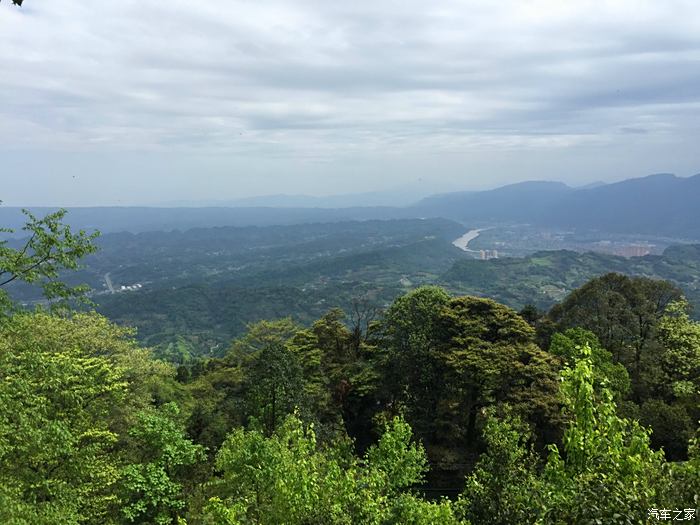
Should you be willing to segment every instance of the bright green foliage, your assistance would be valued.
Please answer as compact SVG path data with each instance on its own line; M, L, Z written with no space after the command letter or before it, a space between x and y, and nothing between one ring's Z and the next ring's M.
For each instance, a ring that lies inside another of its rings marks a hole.
M593 280L574 292L560 305L552 309L550 316L557 324L559 329L579 327L595 334L604 348L612 353L613 361L624 365L629 373L631 386L629 399L619 395L622 376L616 373L611 375L612 368L595 357L601 354L592 343L594 363L607 379L623 414L636 419L653 430L651 438L654 448L664 448L667 459L676 460L686 459L687 442L700 415L700 379L700 358L700 331L687 315L688 305L677 288L668 282L613 274L609 274ZM554 341L562 351L561 339ZM574 347L581 344L574 341Z
M382 484L387 492L392 493L411 486L423 480L423 475L428 469L427 460L422 446L412 442L412 430L406 422L399 418L394 418L389 424L385 425L384 432L376 445L369 448L365 457L367 466L372 470L382 475L385 479Z
M444 518L443 523L456 523L448 503L429 504L401 491L420 481L426 465L426 459L421 447L411 442L411 430L400 418L393 420L376 446L370 449L361 462L342 446L319 448L312 428L307 427L296 417L291 416L269 439L257 431L235 430L229 437L217 456L217 466L223 477L215 486L217 493L208 506L209 523L226 524L252 523L267 524L332 524L430 523L434 517Z
M190 467L205 458L203 447L193 444L185 435L182 426L177 420L179 409L175 403L169 403L159 408L143 411L138 414L136 424L128 431L129 439L128 455L134 462L123 467L120 478L120 505L122 513L129 523L166 525L172 523L185 506L183 487L181 481L186 475L186 467Z
M392 502L391 507L387 510L386 517L382 517L381 523L388 525L469 525L468 521L458 519L454 510L453 505L449 500L445 499L438 501L427 501L421 498L408 494L399 494Z
M688 314L689 306L686 300L682 300L671 304L659 324L658 337L663 349L661 359L661 368L664 374L663 382L668 390L669 397L676 399L691 406L700 407L700 323L690 319ZM695 420L700 416L697 412Z
M571 420L563 438L565 456L552 444L543 479L547 485L544 495L546 507L541 523L600 523L611 524L646 523L646 510L657 505L664 482L663 478L664 458L662 452L655 452L650 448L648 431L637 423L617 416L611 392L604 388L598 394L594 388L595 376L590 347L584 346L574 367L564 370L562 389L566 402L566 411Z
M255 523L280 523L284 522L297 523L317 506L320 498L314 487L318 459L315 455L315 438L312 431L304 429L300 420L291 417L270 439L257 430L247 431L238 428L232 432L217 455L217 467L223 474L221 482L216 485L221 498L213 500L210 512L221 517L226 514L230 519L222 523L245 523L251 521Z
M700 508L700 426L697 426L694 437L689 441L688 460L684 462L680 462L672 463L667 466L669 473L669 477L670 481L666 487L665 495L661 500L661 505L656 506L665 508L674 506L679 506L685 503L685 508L694 506Z
M519 419L510 417L498 418L490 415L483 432L487 450L480 458L473 472L467 477L464 491L457 504L463 514L474 523L484 523L509 525L515 523L534 523L542 509L541 493L542 483L538 478L537 464L538 458L531 448L526 447L530 434L528 430Z
M139 349L131 338L131 332L110 323L103 317L93 314L78 314L68 318L42 313L21 313L8 318L0 332L0 522L11 524L95 523L100 524L120 522L119 478L125 461L141 461L144 451L132 446L130 459L124 451L128 440L127 430L134 426L136 414L159 401L176 400L186 406L186 398L178 389L172 366L151 360L147 351Z
M689 508L693 503L694 488L681 485L697 482L697 463L690 462L671 466L664 461L663 453L650 449L649 432L636 422L619 417L610 392L603 386L597 388L591 348L583 345L574 365L563 372L562 392L565 399L565 411L570 421L563 438L564 454L553 444L543 471L539 471L536 458L526 444L528 433L516 419L490 419L485 428L486 453L481 457L474 471L467 479L465 490L458 504L459 509L475 523L526 523L566 525L574 523L611 524L647 524L647 510L653 508Z
M58 305L63 305L66 299L84 296L85 287L70 287L58 280L59 272L65 269L72 270L77 269L79 260L89 254L94 253L97 249L93 241L100 234L96 233L89 235L83 231L73 233L70 227L62 222L67 212L62 210L50 214L40 219L36 217L28 211L23 210L28 219L23 229L26 233L28 239L20 249L10 248L7 241L0 241L0 288L16 281L41 285L46 300L59 301ZM6 313L12 305L5 291L0 289L0 313ZM9 231L0 229L0 233Z
M649 366L645 377L647 384L653 385L653 396L642 404L639 413L640 421L653 429L652 442L655 447L663 447L667 456L672 459L685 459L687 455L687 444L700 418L700 323L690 319L688 313L690 308L686 300L680 300L669 305L657 328L658 354L654 356L654 367Z
M564 333L554 333L551 339L550 352L555 355L561 356L569 367L573 365L580 354L580 349L587 345L591 350L591 357L596 377L595 386L598 391L603 385L610 389L618 401L624 398L630 391L630 381L628 372L622 364L613 362L612 353L603 348L595 334L582 328L567 329Z
M107 523L111 507L116 503L113 488L118 476L116 457L110 452L118 438L114 431L113 406L124 406L128 399L125 371L113 358L115 352L127 350L131 346L122 339L124 333L95 316L77 316L73 319L64 319L42 314L18 314L5 323L0 336L0 522L10 524Z

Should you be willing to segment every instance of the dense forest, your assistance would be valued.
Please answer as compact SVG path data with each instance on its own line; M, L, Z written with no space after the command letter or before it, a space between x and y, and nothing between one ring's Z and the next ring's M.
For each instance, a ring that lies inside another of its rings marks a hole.
M84 305L86 290L61 278L97 249L94 237L65 225L63 211L41 218L28 216L26 241L0 245L0 522L10 524L405 524L646 523L661 514L696 520L700 489L700 323L692 319L690 302L675 282L609 272L587 281L545 312L529 304L519 311L488 298L454 294L439 286L423 286L401 293L385 307L359 297L345 312L328 300L321 315L304 322L283 316L251 323L215 357L194 357L184 364L167 363L139 344L132 329L119 326ZM5 291L17 280L42 287L45 302L24 307Z

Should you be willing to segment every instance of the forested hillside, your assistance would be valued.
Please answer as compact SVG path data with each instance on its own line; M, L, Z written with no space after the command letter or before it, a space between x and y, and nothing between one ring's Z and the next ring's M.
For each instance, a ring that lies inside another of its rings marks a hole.
M562 251L539 252L529 257L476 260L457 249L436 230L424 238L436 225L422 221L417 223L426 228L402 239L390 237L391 247L381 243L356 249L348 241L340 254L337 247L316 255L305 244L280 246L280 252L286 250L286 263L274 257L254 259L257 252L249 251L249 258L257 263L231 273L213 257L205 259L202 252L192 251L193 255L173 253L169 266L160 267L165 280L140 291L96 297L100 311L112 319L138 327L140 341L176 358L193 354L218 354L229 339L243 333L248 322L290 316L298 322L307 322L319 316L331 305L351 310L358 302L382 309L401 294L421 285L438 284L456 294L469 294L493 298L518 310L529 304L545 311L592 277L611 272L667 279L681 287L692 305L700 305L700 251L696 245L669 247L663 255L629 258L603 254ZM137 282L141 269L135 265L115 272L127 283ZM178 279L176 269L187 264L200 271ZM380 223L361 227L382 228L407 227L406 222L390 226ZM448 236L453 227L446 222ZM159 246L155 236L151 246ZM304 258L293 258L297 252Z
M360 304L377 309L385 308L397 297L421 285L441 285L454 294L467 294L489 297L518 310L529 304L545 311L592 277L611 272L670 280L682 288L692 305L700 305L700 251L697 245L669 246L662 255L626 258L607 254L556 250L544 251L525 256L483 260L475 259L479 252L464 252L451 243L464 233L465 226L443 219L410 219L385 221L357 221L286 226L201 228L186 231L106 234L95 241L100 251L85 257L83 269L61 275L69 285L89 284L93 290L91 297L100 312L123 325L137 327L139 343L156 348L158 354L179 363L197 355L221 355L230 340L245 333L247 323L290 316L297 322L308 323L335 305L350 311ZM41 289L15 281L6 286L15 299L29 304L41 298ZM22 240L13 238L7 246L21 248ZM108 282L116 291L110 294Z
M30 219L28 244L18 248L0 244L2 314L0 322L0 522L11 524L350 524L495 524L644 523L662 508L696 520L700 482L700 324L689 317L690 307L680 288L670 282L610 273L589 281L545 313L528 306L520 313L491 299L451 294L439 287L424 286L399 295L383 309L357 303L348 313L334 307L330 297L323 313L302 323L286 318L251 323L214 358L197 358L178 366L159 359L138 344L129 328L119 327L98 314L73 310L82 290L64 286L58 276L95 249L93 237L63 227L61 214L44 219ZM42 284L48 303L34 311L11 301L5 286L16 280ZM688 248L668 255L687 257Z
M506 258L483 261L466 259L455 262L452 268L442 276L443 282L452 289L465 293L477 294L495 298L517 309L531 304L543 309L548 309L556 302L560 301L570 292L595 276L611 272L670 280L681 287L692 304L700 307L700 245L670 246L661 256L654 255L627 258L618 256L590 252L580 253L569 251L544 251L522 258Z

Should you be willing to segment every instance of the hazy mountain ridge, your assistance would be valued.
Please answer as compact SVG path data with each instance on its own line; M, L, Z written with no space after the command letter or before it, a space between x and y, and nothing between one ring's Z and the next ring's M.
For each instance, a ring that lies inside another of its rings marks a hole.
M522 221L546 226L567 227L611 232L649 234L692 239L700 239L700 213L696 205L700 198L700 175L684 178L669 174L658 174L590 188L574 189L561 183L549 182L527 182L508 186L485 192L433 196L418 203L416 207L425 213L463 221L494 221L503 222Z
M127 231L131 232L166 231L218 226L261 226L353 221L438 217L457 221L473 226L512 223L524 223L550 227L570 228L615 233L646 234L693 240L700 240L700 214L696 205L700 200L700 175L684 178L669 174L659 174L613 183L573 189L562 182L530 181L508 185L491 190L446 193L429 196L409 206L372 206L369 201L363 206L339 207L185 207L181 208L137 207L69 208L68 221L73 227L106 232ZM0 223L18 230L25 223L19 207L0 207ZM38 215L53 211L57 208L31 208ZM297 202L295 196L279 196L289 204ZM328 203L340 202L345 196L328 197Z
M531 222L539 219L543 209L576 190L561 182L539 181L529 181L509 185L487 191L454 193L431 196L415 204L413 208L421 213L429 215L436 215L461 221L498 222Z
M236 227L290 225L313 223L343 222L353 220L371 220L415 217L415 213L403 208L381 207L333 208L269 208L265 207L237 208L222 207L196 208L121 207L87 207L83 208L68 208L69 214L65 221L75 228L90 230L96 229L105 233L122 232L140 233L155 231L168 231L225 226ZM0 207L0 223L18 231L25 222L20 207ZM32 207L31 211L39 216L56 210L57 208Z
M630 233L647 233L700 239L700 213L697 204L700 199L700 174L687 178L682 178L669 174L660 174L637 179L632 179L596 188L577 191L561 201L554 204L544 218L545 222L567 226Z
M206 201L184 200L162 203L156 206L161 207L210 207L297 208L342 208L365 207L400 207L407 206L415 202L427 193L426 191L395 189L394 190L378 191L321 196L298 194L282 194L264 195L224 200L210 200Z

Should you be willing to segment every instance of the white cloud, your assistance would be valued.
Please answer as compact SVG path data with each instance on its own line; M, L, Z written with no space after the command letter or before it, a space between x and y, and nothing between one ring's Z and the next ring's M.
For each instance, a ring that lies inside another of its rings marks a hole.
M483 155L505 149L577 153L575 149L669 143L669 137L697 137L700 95L700 16L694 0L461 1L367 0L336 2L321 0L215 0L211 2L131 0L105 2L26 0L22 9L0 3L0 127L5 151L118 153L138 151L177 155L229 155L253 163L263 158L325 161L355 159L361 166L385 152L415 156L443 153Z

